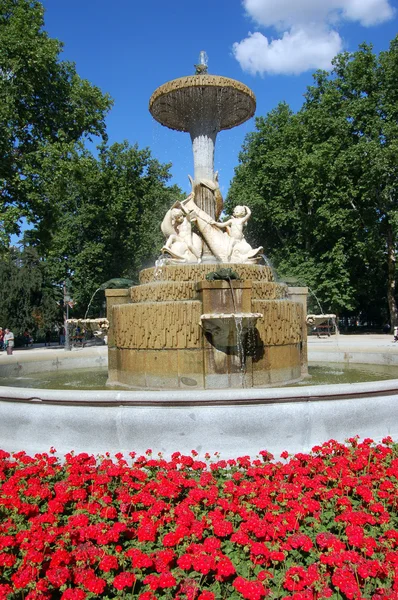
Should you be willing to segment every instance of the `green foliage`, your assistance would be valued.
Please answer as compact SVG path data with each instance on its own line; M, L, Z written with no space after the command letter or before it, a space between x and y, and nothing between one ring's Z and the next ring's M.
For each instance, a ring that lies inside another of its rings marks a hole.
M159 225L166 211L181 195L177 187L167 187L169 165L162 165L152 157L148 149L141 150L125 142L108 146L104 144L99 148L99 157L95 157L83 148L70 153L68 160L59 165L56 177L46 177L46 196L57 203L57 213L54 219L50 237L48 229L40 225L26 234L26 240L38 247L40 254L46 257L46 270L51 280L61 283L67 277L72 280L72 296L75 302L74 316L84 315L92 293L105 282L113 278L125 278L137 282L139 268L153 265L162 244L162 236ZM99 308L93 305L93 313Z
M33 334L43 334L45 330L54 328L63 318L60 306L61 290L53 285L46 277L44 265L39 258L35 249L27 248L20 251L13 247L6 256L0 259L0 279L3 283L0 287L0 324L3 328L10 327L16 336L22 334L26 327Z
M74 64L58 60L63 45L57 40L49 38L43 27L43 6L36 0L0 0L0 198L0 244L8 244L10 234L20 233L20 221L24 216L29 222L42 223L47 227L51 226L53 206L43 192L43 170L50 161L55 172L58 162L66 159L71 146L80 139L94 135L105 136L104 116L111 106L110 98L88 82L77 75Z
M314 85L308 88L302 109L295 115L283 102L267 115L256 119L256 131L247 136L227 201L227 209L236 204L249 204L254 214L248 228L250 237L262 245L281 276L296 276L316 292L326 312L362 311L375 314L375 303L380 311L387 308L387 297L392 323L397 320L394 292L395 286L395 248L397 239L398 111L398 94L395 82L398 72L398 37L387 51L375 56L370 46L363 45L353 54L344 53L335 58L332 73L318 71L314 77Z

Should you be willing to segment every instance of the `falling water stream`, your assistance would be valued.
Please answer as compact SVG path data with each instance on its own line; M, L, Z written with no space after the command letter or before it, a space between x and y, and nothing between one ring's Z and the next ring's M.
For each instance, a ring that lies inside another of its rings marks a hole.
M318 298L313 290L308 286L307 286L310 293L313 297L317 303L320 310L320 314L324 314L323 309Z
M162 279L163 271L163 267L167 264L167 260L164 256L160 256L155 262L154 278L157 282L158 281Z
M94 298L98 291L99 291L103 288L100 287L96 289L92 295L87 308L86 312L84 316L84 319L86 319L90 309L92 303Z
M230 276L227 279L230 288L233 306L233 314L236 333L236 344L240 367L241 387L244 388L246 387L246 361L244 344L244 340L243 319L241 314L237 314L237 306L234 289L232 283Z
M243 319L241 315L234 314L234 318L236 333L236 344L238 356L240 364L240 373L241 387L244 388L246 387L246 366L244 342Z

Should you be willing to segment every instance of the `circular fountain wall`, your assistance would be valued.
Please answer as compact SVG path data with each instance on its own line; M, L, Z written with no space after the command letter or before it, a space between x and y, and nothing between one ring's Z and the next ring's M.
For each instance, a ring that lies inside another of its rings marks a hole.
M24 449L31 453L46 451L53 445L61 455L72 450L92 453L143 452L148 448L169 454L177 450L188 454L193 448L202 453L219 451L225 459L248 454L254 456L263 448L277 455L282 451L307 452L313 446L331 438L341 441L356 434L378 440L387 435L398 438L398 379L368 383L261 389L241 389L153 391L106 391L52 390L0 387L0 427L1 447L9 451ZM25 376L39 370L75 369L78 377L78 367L92 368L106 363L106 348L87 349L79 351L16 352L12 357L0 356L0 377L8 373L18 373ZM310 341L310 359L334 360L341 359L351 363L374 362L398 366L398 349L390 344L364 343L364 339L355 344L347 337L337 343L333 340Z

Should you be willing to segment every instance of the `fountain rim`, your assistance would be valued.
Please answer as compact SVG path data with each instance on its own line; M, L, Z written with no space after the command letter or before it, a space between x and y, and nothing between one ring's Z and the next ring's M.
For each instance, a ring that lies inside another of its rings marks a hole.
M135 391L131 390L49 390L0 386L0 425L3 449L10 452L23 450L33 453L42 452L44 448L56 447L59 457L71 451L91 453L98 456L107 452L128 454L132 449L143 454L148 446L168 455L177 450L188 454L192 448L199 452L222 452L225 457L234 458L243 455L257 456L260 448L266 448L276 456L287 449L291 452L307 452L331 437L342 441L356 434L364 438L381 439L387 435L397 436L398 410L398 379L352 384L334 384L303 387L282 387L239 389ZM103 352L103 347L94 351L76 351L79 359L89 352L94 358ZM333 362L327 351L321 362ZM16 356L6 361L19 364ZM381 351L377 354L385 361L385 352ZM46 361L54 367L54 356ZM363 356L366 363L369 356Z
M243 123L249 119L255 114L256 106L256 98L254 93L250 88L240 81L220 75L199 74L195 75L187 76L171 80L159 86L153 93L149 101L149 110L154 119L161 124L178 131L188 131L183 125L180 127L171 126L159 118L153 111L156 102L161 98L180 90L194 88L231 88L247 97L251 103L251 107L247 114L242 118L231 121L230 125L221 127L221 130L230 129Z
M121 390L84 390L80 389L64 390L0 386L0 402L13 402L25 404L95 406L118 406L122 405L134 407L168 407L244 405L269 405L277 403L317 402L321 400L348 400L365 394L374 397L390 394L398 394L398 379L383 380L350 384L327 384L312 386L297 386L287 387L276 384L269 387L208 389L140 390L125 389ZM88 359L88 363L82 368L97 367L98 360L104 353L105 347L96 347L70 354L61 349L54 350L44 362L48 363L42 371L49 370L50 364L62 357L62 363L72 363L77 360ZM332 358L319 356L319 352L308 361L313 364L320 362L335 362ZM26 355L28 364L43 363L43 354L36 357ZM14 355L8 363L16 365L23 363L25 357ZM370 362L366 358L360 362ZM1 368L7 367L3 361ZM380 357L385 355L380 351ZM36 372L32 368L29 372Z
M146 391L128 390L62 390L0 386L0 402L10 402L49 405L111 406L152 407L176 407L274 404L283 403L312 402L340 400L351 400L357 397L369 396L376 397L398 392L398 379L392 379L379 381L350 384L327 384L304 387L300 386L288 387L279 386L265 388L190 390L150 390Z

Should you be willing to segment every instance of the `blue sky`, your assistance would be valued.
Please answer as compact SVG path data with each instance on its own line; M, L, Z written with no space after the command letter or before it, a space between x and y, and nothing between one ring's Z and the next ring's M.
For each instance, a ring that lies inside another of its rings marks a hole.
M300 108L307 85L311 84L314 68L327 68L333 55L341 49L353 51L364 41L372 43L376 52L387 49L390 41L398 33L397 0L198 0L145 0L62 0L45 0L45 28L50 36L57 38L65 44L62 58L75 61L78 74L110 94L114 100L114 106L107 118L109 142L128 140L131 144L138 143L140 148L150 147L154 156L162 162L171 162L172 181L186 191L190 188L186 176L193 173L193 160L189 134L171 131L155 122L148 111L149 98L157 87L171 79L193 74L200 50L205 49L209 57L209 72L240 80L253 90L257 99L257 116L264 115L284 99L295 111ZM215 167L219 172L221 190L226 195L245 135L254 129L254 118L243 125L218 135L216 148Z

